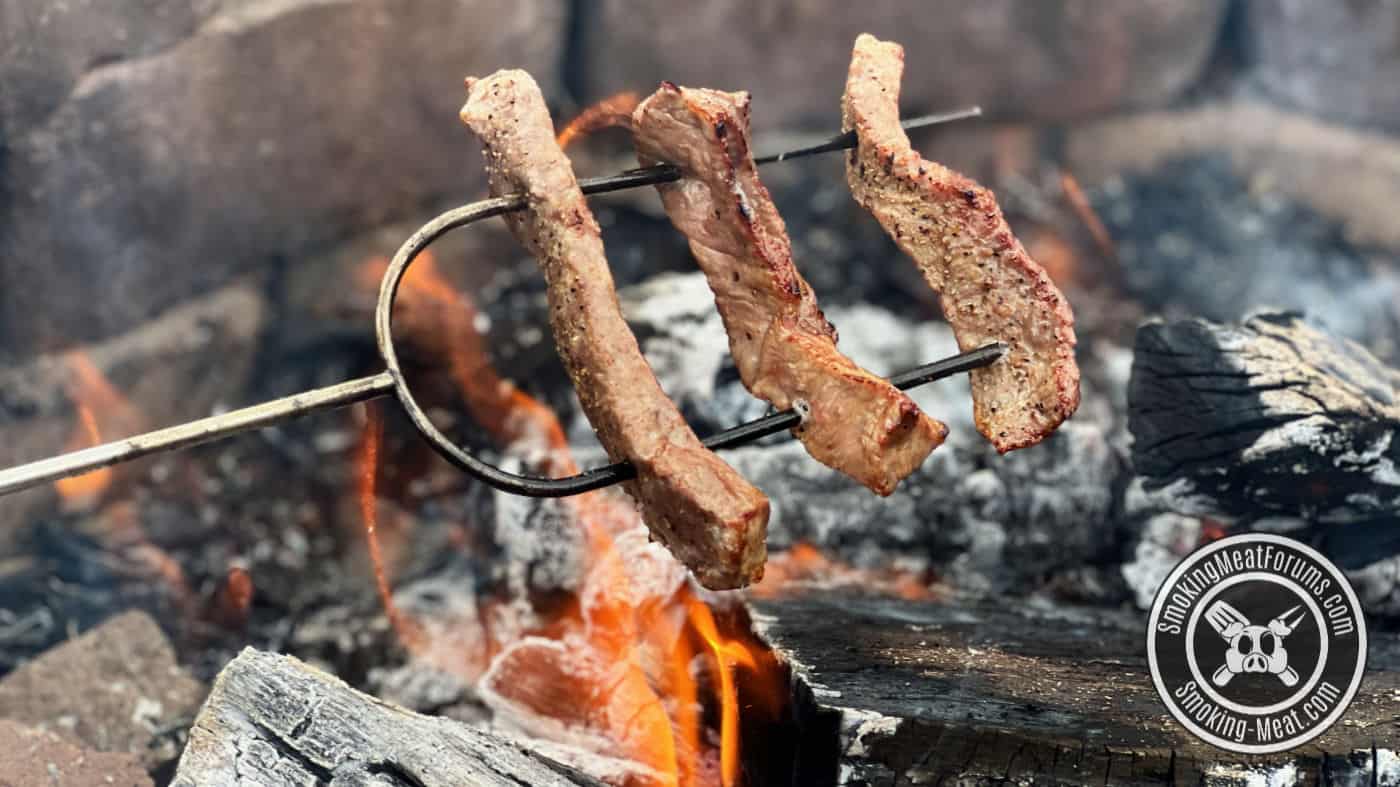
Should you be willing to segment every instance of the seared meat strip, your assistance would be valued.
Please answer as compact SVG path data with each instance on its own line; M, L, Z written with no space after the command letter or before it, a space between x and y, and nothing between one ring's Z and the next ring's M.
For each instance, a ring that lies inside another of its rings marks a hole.
M714 293L740 377L750 392L779 408L798 407L806 417L794 431L814 458L853 477L880 495L888 495L946 436L946 426L923 415L909 397L885 380L862 369L836 349L836 332L821 313L811 288L794 266L785 226L758 174L749 147L749 94L685 88L667 83L638 107L633 116L635 140L642 165L666 161L681 168L682 180L658 186L666 211L677 228L689 238L690 246Z
M579 188L570 163L557 144L546 104L534 80L522 70L505 70L482 79L467 79L468 98L460 117L483 140L490 190L495 196L519 191L528 195L529 209L505 216L515 236L539 261L547 282L552 329L561 358L600 441L614 461L629 460L639 473L625 488L641 505L642 516L652 533L710 589L738 588L760 578L766 555L767 498L700 442L656 381L621 313L597 224Z
M856 131L859 145L848 154L847 178L855 200L870 211L906 254L912 257L939 298L961 348L967 350L996 340L1009 344L1010 352L999 362L971 373L975 421L979 430L1003 453L1038 443L1076 410L1079 402L1079 374L1074 355L1073 315L1064 296L1011 232L992 193L969 178L922 157L912 149L899 120L898 103L903 65L903 48L862 33L856 42L843 101L843 129Z

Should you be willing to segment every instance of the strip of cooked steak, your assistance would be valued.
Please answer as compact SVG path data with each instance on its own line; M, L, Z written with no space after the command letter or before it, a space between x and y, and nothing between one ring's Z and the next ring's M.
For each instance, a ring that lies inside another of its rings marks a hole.
M1000 362L971 372L975 422L978 428L1002 453L1038 443L1076 410L1079 402L1079 374L1074 355L1073 315L1064 296L1011 232L992 193L970 179L914 152L900 123L898 108L904 49L862 33L856 41L843 100L843 129L856 131L859 146L848 154L847 176L855 200L871 212L904 252L913 258L930 286L940 294L941 305L964 351L994 341L1006 342L1011 349Z
M570 163L555 141L550 115L535 81L524 71L504 70L482 79L467 79L468 98L460 117L482 139L492 194L526 193L529 209L506 216L514 235L538 260L547 282L551 325L560 356L602 445L613 459L631 461L638 476L625 487L640 504L643 518L654 536L674 553L707 588L737 588L761 578L766 552L767 498L700 442L658 384L622 315L596 222L578 186Z
M658 186L665 209L675 226L688 237L692 251L714 293L741 380L752 393L781 409L795 406L805 413L804 421L794 431L813 458L847 474L881 495L888 495L946 436L946 426L922 414L909 397L885 380L862 369L836 349L836 332L821 313L811 288L796 269L784 223L759 177L749 148L749 94L685 88L667 83L638 107L633 116L635 140L642 165L669 162L682 170L682 180Z

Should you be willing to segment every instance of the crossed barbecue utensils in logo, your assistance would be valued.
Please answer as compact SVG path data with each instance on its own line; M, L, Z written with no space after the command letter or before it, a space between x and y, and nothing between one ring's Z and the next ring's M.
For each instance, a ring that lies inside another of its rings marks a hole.
M1287 688L1296 685L1300 676L1288 663L1288 655L1283 640L1295 630L1305 615L1301 612L1289 622L1289 617L1300 608L1296 606L1281 614L1264 626L1253 625L1246 616L1225 601L1216 600L1204 612L1205 619L1229 645L1226 654L1226 662L1215 671L1211 679L1216 686L1224 687L1237 675L1244 673L1269 673L1275 675Z

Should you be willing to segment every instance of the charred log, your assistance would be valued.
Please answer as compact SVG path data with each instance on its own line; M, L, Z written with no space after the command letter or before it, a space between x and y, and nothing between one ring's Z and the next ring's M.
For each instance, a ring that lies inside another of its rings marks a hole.
M1233 754L1199 741L1169 717L1155 692L1143 652L1143 620L1128 611L1040 603L927 603L826 591L785 598L751 600L757 630L792 666L797 722L803 732L796 767L802 784L1195 784L1199 783L1344 784L1386 783L1395 721L1388 705L1358 702L1348 711L1347 720L1297 752L1264 757ZM1400 640L1380 634L1371 645L1368 691L1387 692L1400 685Z
M422 787L468 784L513 787L523 784L571 787L579 784L601 787L600 783L571 769L499 739L450 720L419 715L359 693L341 681L290 657L247 649L223 670L195 723L173 784L179 787L210 784L374 784Z
M1359 345L1331 335L1289 313L1256 316L1239 325L1221 325L1199 320L1143 326L1138 332L1129 395L1129 427L1134 437L1133 462L1147 489L1163 497L1174 510L1239 522L1327 526L1322 535L1337 547L1333 557L1350 564L1377 555L1378 541L1400 515L1400 441L1394 440L1400 425L1400 371L1387 367Z

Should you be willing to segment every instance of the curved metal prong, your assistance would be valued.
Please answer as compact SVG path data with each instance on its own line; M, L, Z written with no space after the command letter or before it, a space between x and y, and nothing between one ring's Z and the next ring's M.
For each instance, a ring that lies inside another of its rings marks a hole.
M376 340L388 370L373 376L350 381L22 465L0 471L0 496L157 452L186 447L328 409L383 396L393 391L420 433L449 461L500 490L528 496L567 496L600 488L635 477L635 470L627 463L617 463L563 479L544 479L508 473L476 459L446 438L427 418L406 385L394 350L391 328L392 303L409 264L428 245L452 229L527 207L525 195L514 194L480 201L446 211L422 226L400 247L383 278L375 316ZM1004 345L992 344L908 371L891 379L896 386L905 389L990 364L1007 352ZM713 450L735 447L796 426L800 418L790 409L746 423L702 441ZM596 194L675 181L681 176L674 166L665 164L579 181L584 194ZM852 147L856 139L849 131L821 144L758 159L758 163L770 163ZM901 124L907 129L979 116L980 109L973 107L910 119Z
M392 331L392 311L398 288L411 263L429 244L449 231L521 207L524 198L514 195L485 201L447 211L422 226L396 252L383 277L375 315L376 340L388 373L394 380L394 393L416 429L442 457L476 478L506 493L532 497L565 497L583 493L635 478L636 470L630 463L620 462L563 478L547 478L510 473L483 461L450 440L433 424L410 390L397 357ZM896 386L905 389L993 363L1006 353L1006 345L995 343L909 371L891 379ZM787 410L739 426L702 441L712 449L735 447L796 426L801 419L793 410Z

